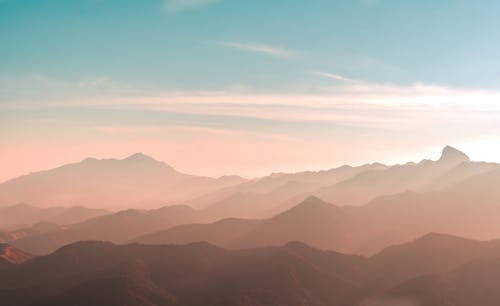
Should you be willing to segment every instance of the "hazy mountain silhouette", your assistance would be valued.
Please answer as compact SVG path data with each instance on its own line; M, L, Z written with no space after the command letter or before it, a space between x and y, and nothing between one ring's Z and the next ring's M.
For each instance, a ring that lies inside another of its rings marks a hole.
M375 198L380 196L400 193L409 190L420 192L429 191L445 187L449 184L455 183L462 180L485 171L499 168L499 164L489 164L472 162L467 155L449 146L443 148L441 158L436 161L424 160L417 164L408 163L410 164L392 166L386 169L370 171L365 171L354 177L330 186L321 189L314 194L328 201L342 205L362 205Z
M80 205L98 207L128 207L133 206L142 207L146 206L157 207L168 202L172 203L192 198L225 187L243 182L242 178L234 176L228 176L217 179L184 174L177 171L165 163L158 161L141 153L137 153L121 160L88 158L78 163L69 164L50 170L33 173L10 180L0 184L0 204L11 205L20 202L35 203L42 206L69 206Z
M410 190L417 192L427 192L439 190L460 182L468 178L500 168L499 164L470 161L467 155L447 145L442 151L441 157L436 161L424 160L417 164L410 163L388 167L377 163L356 167L345 166L326 171L314 172L304 172L288 174L279 173L213 192L184 203L188 205L201 208L207 217L213 220L231 217L242 218L267 218L291 208L308 196L313 195L339 206L350 205L362 205L381 196L397 194Z
M437 191L421 193L409 192L388 196L380 197L363 207L350 210L351 214L355 213L359 221L367 230L363 236L366 249L359 251L363 253L370 253L379 249L381 245L388 245L403 242L417 237L429 232L442 232L477 239L492 239L500 237L500 225L496 216L500 215L500 206L497 201L500 197L500 191L498 187L500 180L500 170L494 170L470 177L460 182Z
M10 242L32 236L36 236L57 231L65 227L53 223L45 222L39 222L30 227L15 229L7 230L9 229L0 230L0 242Z
M308 198L301 204L271 218L256 221L234 219L203 225L188 225L161 233L153 232L177 225L205 221L205 215L192 211L183 218L168 222L140 211L125 211L99 220L107 220L102 226L87 222L67 229L43 235L29 237L11 243L32 253L41 254L47 253L65 244L79 240L94 239L124 242L137 236L144 235L144 242L164 243L206 241L228 248L246 248L281 244L291 241L302 241L315 247L357 254L373 254L387 246L411 240L430 232L440 232L479 239L491 239L500 236L500 224L496 218L500 213L500 208L497 201L500 197L500 189L496 187L500 181L500 170L494 170L470 176L457 183L437 191L423 192L406 192L394 195L380 197L361 207L337 207L313 197ZM149 238L148 233L153 233Z
M351 250L352 235L351 231L354 227L352 217L346 213L340 208L314 197L309 197L298 205L287 211L265 220L227 219L209 224L189 224L176 227L163 231L136 238L134 242L158 244L173 243L184 243L200 241L204 241L228 248L250 248L284 244L290 241L302 241L312 246L325 249L333 249L337 251Z
M274 217L254 222L250 228L249 221L236 219L229 222L192 226L188 225L143 237L136 241L161 243L207 241L227 248L245 248L281 244L291 241L301 241L316 247L357 254L373 254L387 246L411 240L430 232L440 232L478 239L492 239L500 236L500 224L497 217L500 213L498 202L500 198L500 170L493 170L471 176L457 183L437 191L423 192L405 192L394 195L379 197L363 207L335 206L324 202L314 197L310 197L302 203ZM225 232L231 232L229 236L225 237Z
M192 223L198 221L198 216L196 211L187 206L179 205L165 207L153 210L127 210L104 216L93 218L86 221L65 227L58 230L39 235L33 235L10 242L15 246L34 254L47 254L67 244L84 240L97 240L110 241L119 243L127 241L137 236L167 228L184 223Z
M95 217L108 214L111 212L101 209L94 209L83 207L57 207L43 208L37 207L24 203L20 203L15 205L3 207L0 207L0 228L25 227L41 222L47 222L62 225L76 223Z
M220 246L228 247L237 240L257 227L263 222L260 220L230 218L221 220L210 224L188 224L176 226L170 229L147 234L133 239L134 242L138 242L146 244L184 244L203 241Z
M385 165L375 163L357 167L345 166L324 171L315 172L311 171L294 173L276 173L238 185L217 191L184 203L195 208L201 208L205 215L213 219L218 219L230 217L245 218L261 218L270 217L275 214L286 210L306 198L308 195L322 187L331 185L366 171L385 169Z

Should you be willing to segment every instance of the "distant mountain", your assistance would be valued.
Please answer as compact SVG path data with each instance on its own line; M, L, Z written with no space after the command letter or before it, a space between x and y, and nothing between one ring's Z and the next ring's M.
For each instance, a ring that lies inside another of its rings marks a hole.
M13 206L0 207L0 229L25 227L42 222L52 223L62 225L77 223L92 218L108 214L111 212L101 209L94 209L83 207L58 207L42 208L23 203L12 205Z
M11 242L32 236L37 236L53 232L60 230L65 227L53 223L45 222L39 222L32 226L23 228L15 229L8 229L0 230L0 242Z
M185 204L202 210L206 216L214 220L231 217L240 218L266 218L281 212L295 205L306 198L310 194L322 187L331 185L367 171L386 169L385 165L375 163L357 167L345 166L324 171L313 172L313 171L293 173L276 173L238 185L217 191L186 202Z
M325 202L315 197L309 197L296 206L267 220L263 220L257 227L232 242L229 246L243 248L277 245L281 245L291 241L301 241L317 248L335 250L341 252L350 251L351 235L350 231L353 227L353 221L352 217L340 208Z
M291 208L299 202L312 195L339 206L353 205L358 206L365 204L379 197L402 193L407 191L424 192L436 191L458 183L468 178L500 168L500 164L471 161L465 153L447 145L442 151L440 158L436 161L424 160L419 163L408 163L403 165L387 166L377 163L356 167L344 166L326 171L290 173L278 173L241 184L219 190L185 202L189 206L200 208L208 218L215 220L226 218L267 218Z
M162 204L183 201L226 187L241 183L244 179L234 176L222 177L218 179L188 175L177 171L165 163L158 161L141 153L137 153L121 160L88 158L78 163L69 164L50 170L33 173L10 180L0 184L0 205L11 205L21 202L34 203L41 206L73 206L77 205L112 208L140 206L158 207Z
M145 236L135 241L163 243L205 241L229 248L244 248L283 244L289 241L301 241L315 247L350 253L370 255L376 253L387 246L412 240L429 232L439 232L477 239L492 239L500 236L500 224L497 217L500 213L500 169L473 175L440 190L419 193L410 191L377 198L366 205L357 207L345 206L334 206L315 197L310 197L298 205L271 218L253 221L235 219L230 222L224 221L214 224L191 226L189 225ZM231 232L225 239L225 232Z
M302 193L282 202L284 210L272 217L253 219L232 218L214 223L189 225L173 228L178 225L212 222L217 215L236 214L240 208L243 215L267 211L274 205L267 202L272 194L286 194L286 190L304 190L296 186L296 181L280 181L288 174L279 174L251 182L243 183L236 187L229 187L203 197L212 200L227 192L227 198L198 211L185 207L164 214L154 211L129 210L66 227L56 231L39 235L28 235L24 238L10 242L15 246L35 254L46 254L65 244L81 240L97 239L121 243L132 240L150 243L182 243L205 241L227 248L245 248L284 244L289 241L301 241L315 247L356 254L372 255L387 246L412 240L429 232L439 232L477 239L489 239L500 237L500 225L496 216L500 215L500 185L500 169L494 164L471 162L463 153L447 146L438 161L425 161L415 165L396 166L383 170L368 170L379 165L365 166L366 170L336 185L352 184L357 187L349 191L355 196L364 196L362 186L375 186L380 181L384 191L390 181L400 187L411 182L429 191L406 191L390 195L379 196L363 206L345 206L333 205L313 196L289 206L287 202L306 195ZM362 170L344 167L321 175L339 178ZM290 175L296 179L301 176L310 178L309 185L319 173ZM245 186L253 191L232 193ZM448 182L437 189L433 187L444 182ZM426 169L432 174L425 174Z
M259 220L230 218L221 220L214 223L206 224L188 224L176 226L170 229L164 230L157 232L147 234L133 239L132 241L147 244L186 244L196 242L206 242L220 246L228 247L237 240L257 227L263 222Z
M209 224L193 224L183 225L162 231L142 236L132 241L143 243L153 244L186 243L200 241L204 241L228 248L246 248L281 245L291 241L302 241L314 247L325 249L333 249L337 251L347 251L352 249L351 242L352 230L354 226L352 217L346 213L340 208L314 197L309 197L298 205L287 211L265 220L227 219Z
M38 235L31 235L24 238L9 242L19 248L34 254L41 255L50 253L59 248L67 244L79 241L90 240L97 240L110 241L118 243L125 242L135 237L175 226L180 224L197 222L199 219L197 212L188 206L176 205L153 210L127 210L104 216L93 218L86 221L61 228L57 230Z
M497 285L499 280L500 258L499 241L474 241L442 234L430 234L411 242L386 249L377 255L369 258L319 250L297 242L292 242L283 246L230 251L204 243L184 245L156 245L150 246L135 244L119 246L104 242L80 242L63 247L50 255L36 258L20 265L11 266L0 273L0 300L7 305L108 305L243 305L257 306L270 305L354 306L360 305L498 305L500 301Z
M454 148L447 146L442 151L440 159L436 161L424 160L417 164L396 165L385 169L363 172L351 178L316 191L314 194L327 201L341 205L362 205L380 196L395 194L410 190L420 192L435 190L460 181L474 175L494 169L500 169L500 165L471 162L468 156Z
M358 251L362 253L371 253L380 249L381 245L389 245L410 240L429 232L440 232L482 240L500 237L500 225L496 216L500 215L500 169L477 174L452 185L437 191L420 193L412 192L406 192L394 195L381 197L372 201L368 205L355 209L347 208L351 214L355 214L361 224L368 229L363 236L365 249Z

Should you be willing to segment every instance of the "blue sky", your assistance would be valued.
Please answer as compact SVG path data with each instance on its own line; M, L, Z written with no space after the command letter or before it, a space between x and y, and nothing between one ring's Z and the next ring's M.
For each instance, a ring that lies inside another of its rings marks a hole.
M91 155L104 156L126 155L132 151L145 151L186 171L212 175L235 172L251 176L274 170L287 171L326 168L346 162L358 163L378 159L392 161L422 157L449 143L460 145L475 152L478 158L495 158L484 153L497 140L499 114L496 104L500 79L499 1L442 0L438 1L354 0L346 1L304 0L149 0L0 0L0 135L6 159L17 158L24 167L13 169L6 177ZM231 144L239 141L261 154L257 159L254 153L231 152ZM191 150L216 151L205 156L178 157ZM230 162L213 162L214 157L227 154L239 155ZM58 161L47 143L57 144ZM37 163L33 162L34 151L39 151ZM261 152L282 150L280 154Z
M499 82L500 43L495 34L500 25L497 16L500 6L499 1L473 1L461 0L419 1L361 0L337 1L314 0L310 1L288 0L259 1L223 0L178 0L174 1L100 0L4 0L0 5L0 33L2 40L0 59L3 75L23 76L33 74L41 74L63 79L76 80L87 77L104 75L120 81L141 85L197 89L216 89L233 84L243 84L258 90L280 90L311 86L320 81L311 71L324 70L359 80L407 84L416 82L465 87L497 87ZM274 54L251 48L259 45L280 51Z

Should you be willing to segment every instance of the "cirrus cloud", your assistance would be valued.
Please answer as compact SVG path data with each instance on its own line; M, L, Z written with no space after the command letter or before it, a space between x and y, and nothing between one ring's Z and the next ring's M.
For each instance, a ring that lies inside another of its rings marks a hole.
M210 43L221 46L240 50L250 52L279 57L290 57L296 55L297 53L284 47L271 45L267 44L252 42L244 42L222 41L215 41Z

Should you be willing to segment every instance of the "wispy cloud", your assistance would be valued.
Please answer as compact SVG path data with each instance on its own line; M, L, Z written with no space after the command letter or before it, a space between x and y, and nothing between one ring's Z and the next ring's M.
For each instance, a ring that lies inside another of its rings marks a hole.
M165 4L165 8L168 12L173 13L187 10L196 9L208 6L215 3L219 1L220 0L167 0Z
M214 44L226 47L237 49L244 51L257 53L274 56L281 57L290 57L296 55L297 53L284 47L252 42L241 42L219 41L215 41L211 44Z
M345 82L354 83L362 83L362 81L353 79L336 74L326 72L318 71L313 71L313 74L327 78L333 80Z

